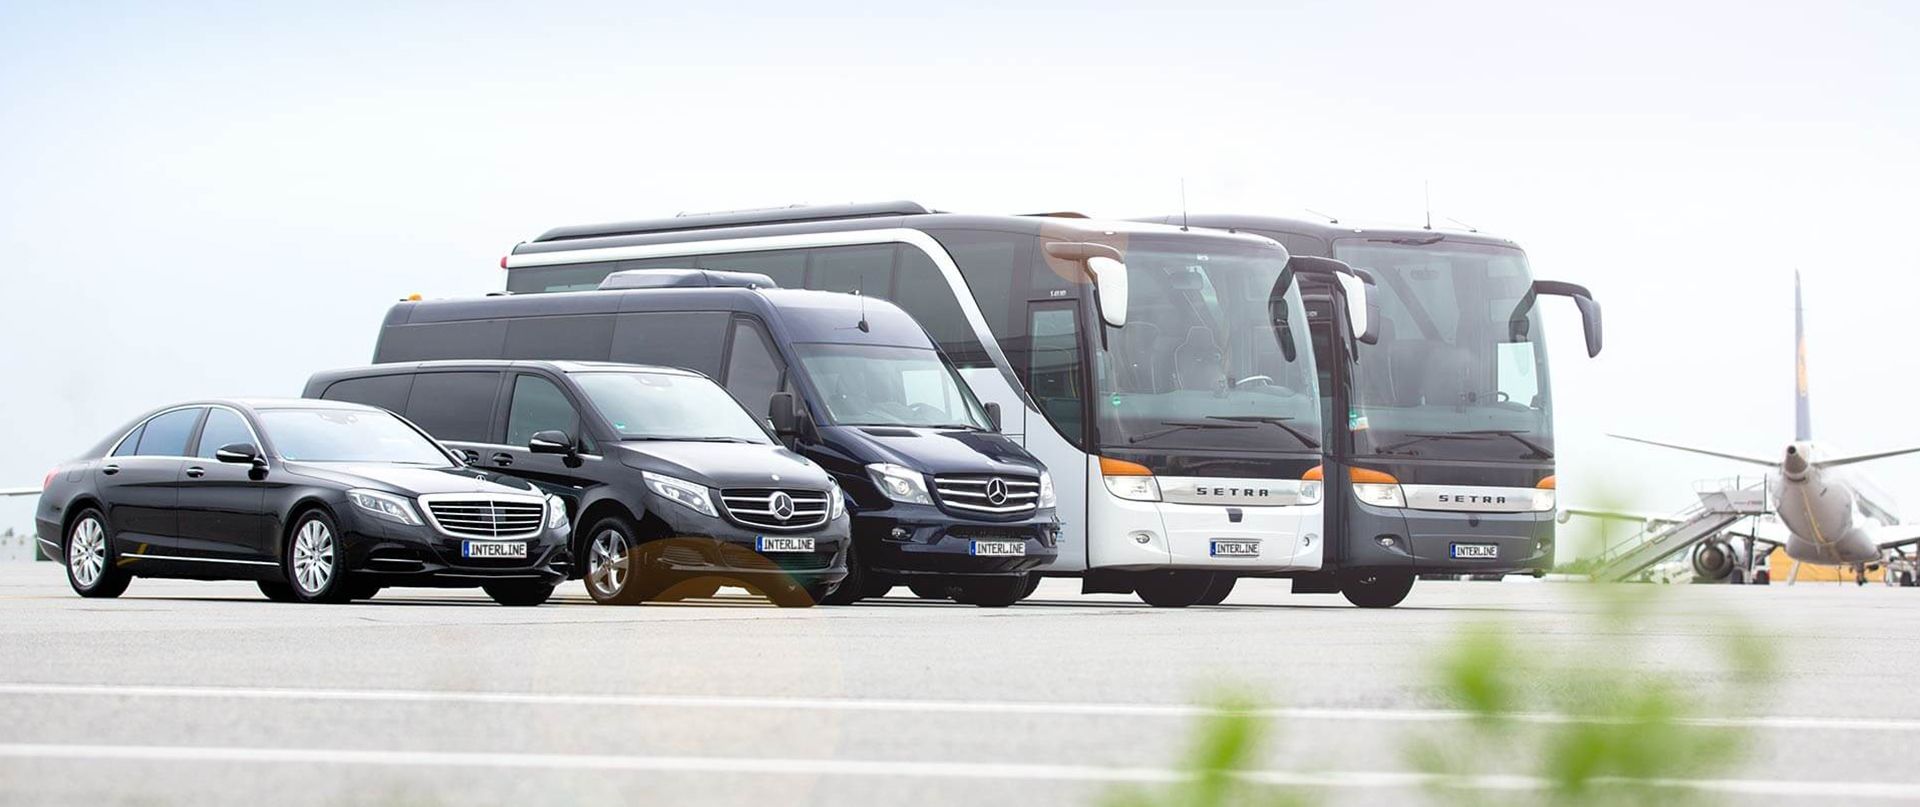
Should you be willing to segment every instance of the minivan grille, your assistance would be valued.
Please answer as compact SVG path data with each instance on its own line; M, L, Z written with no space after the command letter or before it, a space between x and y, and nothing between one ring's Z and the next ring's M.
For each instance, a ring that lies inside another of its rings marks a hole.
M827 521L829 511L828 493L816 489L722 489L721 498L723 508L730 519L744 526L772 530L801 530L819 526Z
M546 515L544 503L538 500L514 500L487 498L434 498L430 500L423 499L429 517L441 532L458 537L482 539L501 539L530 537L539 534Z
M1032 512L1038 509L1040 482L1034 477L995 475L939 475L934 478L936 493L944 506L965 512L1007 516Z

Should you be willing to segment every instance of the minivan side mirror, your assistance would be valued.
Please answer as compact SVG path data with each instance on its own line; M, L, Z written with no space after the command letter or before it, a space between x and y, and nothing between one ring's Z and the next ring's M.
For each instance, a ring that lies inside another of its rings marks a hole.
M558 430L545 430L534 433L531 437L528 444L528 450L535 454L550 454L572 456L577 453L577 448L572 437L564 431Z
M1002 431L1002 408L1000 404L996 402L986 402L984 406L989 426L992 431L997 432Z
M254 465L260 462L262 458L258 447L250 443L232 443L220 447L216 450L215 459L220 462L224 463Z
M790 392L775 392L769 397L768 418L777 437L784 439L795 437L799 434L799 407L794 394Z

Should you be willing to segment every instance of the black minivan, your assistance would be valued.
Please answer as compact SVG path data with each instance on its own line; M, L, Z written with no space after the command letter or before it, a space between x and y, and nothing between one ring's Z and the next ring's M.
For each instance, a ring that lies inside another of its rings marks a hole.
M304 396L373 405L404 414L474 466L524 479L565 502L573 515L575 569L595 601L612 605L710 595L725 581L760 590L778 605L806 607L820 600L845 577L849 525L840 488L823 468L777 443L724 389L702 375L678 369L603 363L490 360L393 364L318 373L309 380Z
M1040 462L997 430L997 415L982 405L914 319L892 303L851 294L779 289L766 275L682 269L643 269L614 273L594 291L400 303L390 310L377 343L376 363L461 359L530 359L608 361L681 367L713 377L751 411L766 412L783 444L829 470L850 499L853 539L846 580L824 602L844 605L906 583L920 593L987 607L1009 606L1033 591L1038 569L1056 557L1059 528L1051 479Z

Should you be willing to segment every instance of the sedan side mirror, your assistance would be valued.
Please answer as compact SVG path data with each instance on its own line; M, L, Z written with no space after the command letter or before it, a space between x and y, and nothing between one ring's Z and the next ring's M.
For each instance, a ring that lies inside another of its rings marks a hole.
M769 397L768 416L776 436L784 440L795 437L799 434L799 408L794 394L789 392L776 392Z
M223 463L253 465L259 463L262 458L258 447L250 443L232 443L220 447L216 450L215 459Z
M986 402L984 406L989 426L992 431L997 432L1002 431L1002 408L1000 404L996 402Z

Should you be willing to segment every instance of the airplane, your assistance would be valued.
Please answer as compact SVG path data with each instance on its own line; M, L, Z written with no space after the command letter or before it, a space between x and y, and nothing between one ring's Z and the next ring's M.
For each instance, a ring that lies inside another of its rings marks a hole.
M22 488L0 489L0 498L22 496L27 496L38 495L42 492L40 488L35 487L33 488Z
M1920 543L1920 524L1902 524L1889 499L1865 479L1846 470L1852 465L1919 452L1919 447L1836 457L1812 438L1807 368L1807 353L1799 273L1795 272L1796 400L1795 438L1775 460L1614 434L1614 438L1775 469L1770 482L1773 512L1788 533L1783 546L1794 565L1788 583L1797 578L1801 563L1852 567L1858 584L1865 584L1868 566L1907 570L1903 582L1912 586L1916 556L1902 549ZM1733 549L1721 539L1716 545L1703 545L1701 550L1726 553ZM1696 570L1702 559L1695 557Z

